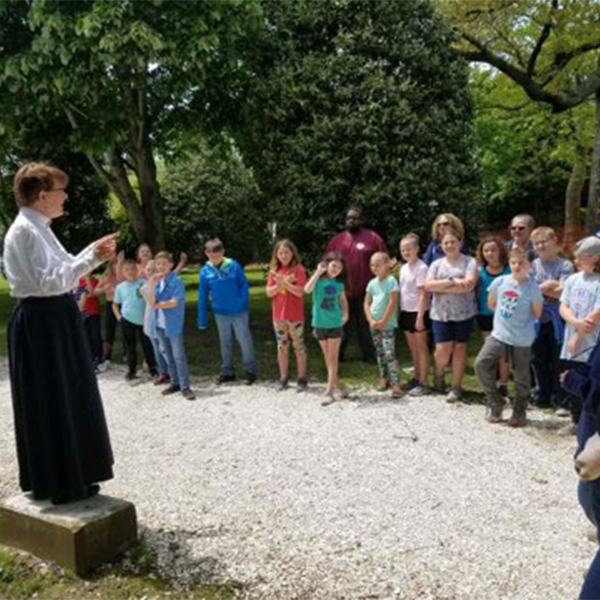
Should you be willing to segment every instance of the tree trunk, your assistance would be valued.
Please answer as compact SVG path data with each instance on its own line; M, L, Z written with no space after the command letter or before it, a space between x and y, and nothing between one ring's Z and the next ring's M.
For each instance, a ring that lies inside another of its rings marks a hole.
M582 194L586 178L586 150L576 132L575 136L574 161L569 181L566 192L565 205L565 229L564 244L566 248L571 248L579 236L580 232L581 222L580 213Z
M157 171L151 145L149 140L145 140L142 147L138 148L136 164L137 170L137 174L142 202L142 210L148 230L149 236L147 242L155 252L165 249L164 213L163 208L162 197L160 193L160 188L157 179Z
M597 229L598 204L600 193L600 89L595 94L595 130L594 143L590 175L589 186L588 205L586 223L587 234L594 235Z

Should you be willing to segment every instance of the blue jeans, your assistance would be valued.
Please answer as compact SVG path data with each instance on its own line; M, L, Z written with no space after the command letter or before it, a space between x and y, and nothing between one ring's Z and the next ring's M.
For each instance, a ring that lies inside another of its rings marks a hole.
M182 390L189 389L189 370L185 352L183 334L171 337L167 337L164 329L157 328L157 332L159 341L160 348L166 360L168 367L168 371L171 381L171 385L179 386Z
M160 374L165 374L169 373L167 361L164 355L161 350L158 338L154 338L150 337L156 360L157 366L157 372Z
M249 325L249 313L246 311L235 315L215 315L216 324L218 329L222 359L222 363L221 372L226 375L235 375L235 369L233 359L233 335L234 333L242 352L243 361L245 369L248 373L256 374L258 369L255 357L253 342Z

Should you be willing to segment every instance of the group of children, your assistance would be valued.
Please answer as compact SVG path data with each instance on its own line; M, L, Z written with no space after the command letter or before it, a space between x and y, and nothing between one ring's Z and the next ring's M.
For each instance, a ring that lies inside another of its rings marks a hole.
M462 231L442 219L435 256L429 266L419 258L419 237L411 233L401 238L400 253L404 263L397 278L390 273L396 264L385 252L375 252L370 261L373 278L367 285L363 307L376 351L380 378L376 386L379 391L391 390L392 397L425 395L432 391L429 384L430 348L433 340L435 373L432 387L453 403L461 398L469 337L475 320L485 341L474 367L487 398L489 422L500 422L507 402L509 376L514 378L516 393L509 425L524 426L533 373L536 386L535 405L557 407L559 414L579 419L580 403L560 387L559 375L574 363L585 363L600 333L600 238L584 238L575 249L577 274L571 261L560 257L556 233L549 227L539 227L531 232L532 250L508 246L498 237L487 237L478 245L476 259L465 254ZM179 391L188 399L194 399L184 347L185 289L179 273L185 262L174 269L171 254L162 251L153 259L149 247L141 246L136 261L120 258L109 265L99 282L92 275L81 280L77 294L98 371L104 371L110 363L116 325L120 322L126 351L129 381L137 378L137 346L141 346L145 362L157 385L166 384L165 396ZM328 373L324 406L348 394L339 377L339 355L344 326L348 318L348 302L344 290L345 264L342 254L327 253L309 279L295 243L285 238L274 245L265 292L272 302L272 316L277 346L280 391L289 388L290 348L294 350L298 375L296 390L303 393L308 387L304 316L304 294L312 294L312 331L321 348ZM200 271L198 294L198 328L207 328L209 308L213 311L218 331L222 361L218 384L236 380L232 343L235 337L242 351L246 385L256 381L257 365L249 322L249 284L243 269L234 259L227 258L221 240L211 239L204 246L207 261ZM405 334L415 376L403 386L397 360L395 332L399 328ZM99 294L106 294L106 338L101 346ZM451 388L445 389L446 371L451 370Z

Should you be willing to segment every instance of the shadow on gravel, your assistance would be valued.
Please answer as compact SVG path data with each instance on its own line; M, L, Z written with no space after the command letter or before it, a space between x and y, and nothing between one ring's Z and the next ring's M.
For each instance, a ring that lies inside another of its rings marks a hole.
M199 586L221 586L232 589L241 589L242 585L238 582L231 579L224 563L213 557L202 554L203 545L202 539L218 537L225 533L224 528L207 527L196 530L176 529L165 530L144 528L142 534L144 543L152 555L152 559L160 576L176 588L183 589L188 589Z

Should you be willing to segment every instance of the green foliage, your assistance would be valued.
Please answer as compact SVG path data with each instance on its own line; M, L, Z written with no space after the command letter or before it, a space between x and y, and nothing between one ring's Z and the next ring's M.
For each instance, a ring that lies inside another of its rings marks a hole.
M449 51L450 33L426 1L400 2L392 0L339 0L335 2L270 0L264 3L267 26L255 57L256 79L248 94L245 124L238 138L246 159L254 169L280 235L290 235L304 251L317 252L343 222L346 207L353 204L363 205L368 222L395 245L402 233L414 228L426 234L433 214L447 210L458 212L469 222L475 223L479 190L478 173L471 155L473 106L467 87L467 67L461 60L456 60Z
M265 213L257 186L250 171L245 167L240 156L233 147L218 147L209 148L207 143L203 143L190 155L180 155L175 163L166 165L161 187L165 203L167 240L167 247L173 251L189 251L204 261L203 248L204 242L211 237L218 237L223 240L228 256L234 257L243 264L263 258L269 247L269 241Z
M508 216L522 211L534 214L539 221L554 225L563 225L565 193L575 158L574 150L578 143L585 147L589 158L593 141L594 108L590 101L563 113L553 114L549 108L538 103L528 102L522 89L497 71L473 68L471 88L476 102L476 139L485 192L485 224L490 228L505 227Z

